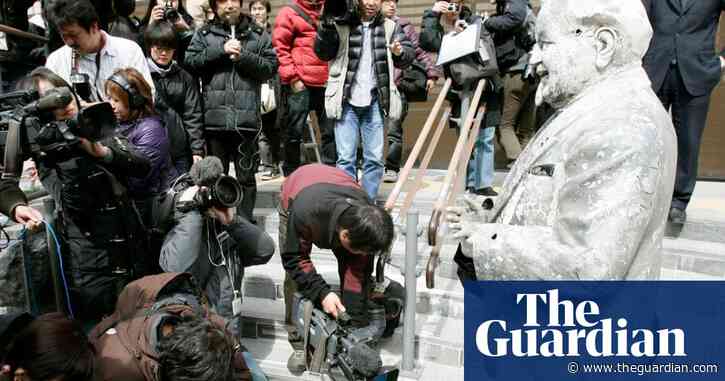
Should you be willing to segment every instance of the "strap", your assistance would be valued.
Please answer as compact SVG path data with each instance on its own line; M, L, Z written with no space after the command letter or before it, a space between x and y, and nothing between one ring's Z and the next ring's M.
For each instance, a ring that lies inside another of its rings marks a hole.
M317 30L318 26L317 25L307 13L298 5L294 3L290 3L292 4L288 4L288 7L295 11L295 12L316 30Z

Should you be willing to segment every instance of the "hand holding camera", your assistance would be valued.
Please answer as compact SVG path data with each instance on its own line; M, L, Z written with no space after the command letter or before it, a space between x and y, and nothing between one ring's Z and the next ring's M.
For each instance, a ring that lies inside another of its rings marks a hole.
M434 13L445 14L449 14L458 13L460 10L460 6L456 3L451 3L444 1L439 1L434 4L432 9Z

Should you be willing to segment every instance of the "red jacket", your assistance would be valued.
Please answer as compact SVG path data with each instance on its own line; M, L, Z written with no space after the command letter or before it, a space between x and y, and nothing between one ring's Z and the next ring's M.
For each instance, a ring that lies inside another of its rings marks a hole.
M286 6L281 9L276 17L272 35L273 45L276 51L279 63L279 74L282 83L288 85L300 78L307 87L324 87L328 78L328 64L318 58L314 51L315 38L317 33L316 28L309 24L290 7ZM311 9L303 0L291 0L298 6L303 9L315 23L319 23L321 9Z

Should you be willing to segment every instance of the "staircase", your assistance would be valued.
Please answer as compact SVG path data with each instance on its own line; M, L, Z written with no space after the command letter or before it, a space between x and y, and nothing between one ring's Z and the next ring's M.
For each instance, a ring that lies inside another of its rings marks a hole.
M432 380L463 380L463 289L457 278L455 264L452 259L457 244L449 240L444 241L434 289L425 289L424 267L430 251L424 237L420 237L417 256L418 270L416 308L415 349L417 370L411 374L401 373L401 379ZM690 280L725 279L725 199L716 196L725 194L725 184L700 183L690 208L688 222L680 229L669 229L664 243L662 279ZM243 328L244 343L272 380L325 379L325 376L309 374L298 377L288 372L286 362L291 351L284 326L283 280L284 274L279 255L275 255L267 265L248 268L245 275L243 313L245 322ZM277 194L281 180L261 183L255 212L258 222L277 241L278 217L276 209ZM429 171L413 205L420 213L419 224L427 225L438 190L445 175L445 171ZM339 284L335 259L329 251L313 248L312 259L318 271L331 284ZM402 349L402 326L392 338L381 343L381 352L384 365L400 366ZM404 261L405 237L398 233L392 252L392 266L387 267L386 274L403 285L404 281L401 271ZM388 184L381 188L381 200L393 188ZM506 174L497 172L496 184L501 184Z

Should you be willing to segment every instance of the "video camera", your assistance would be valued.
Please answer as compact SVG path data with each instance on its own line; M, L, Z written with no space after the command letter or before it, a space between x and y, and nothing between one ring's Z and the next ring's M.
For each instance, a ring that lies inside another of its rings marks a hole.
M335 1L326 1L322 12L321 19L329 23L348 24L359 17L359 0L339 0Z
M319 373L327 371L331 378L335 378L332 372L333 368L339 368L347 380L358 381L372 380L377 381L397 381L399 371L395 369L384 369L380 355L372 346L376 340L372 335L373 331L352 328L350 316L344 312L340 313L337 320L315 307L311 301L305 298L299 293L295 293L293 301L293 309L292 314L297 331L304 337L305 353L309 371Z

